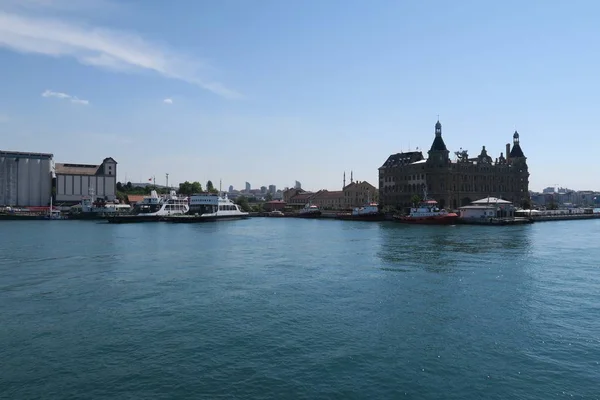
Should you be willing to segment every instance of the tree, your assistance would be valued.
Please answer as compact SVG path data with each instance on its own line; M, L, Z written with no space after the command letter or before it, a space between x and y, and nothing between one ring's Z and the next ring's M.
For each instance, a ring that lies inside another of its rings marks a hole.
M122 183L121 182L117 182L116 186L117 192L121 192L124 191L124 187Z
M266 197L265 195L265 200L268 201L272 201L273 199L273 195L271 193L267 193Z
M218 193L218 191L214 186L211 180L208 180L206 186L206 188L207 192L212 193Z
M239 196L235 201L236 204L239 205L243 212L249 212L251 209L249 205L248 200L245 196Z
M531 203L529 199L524 199L521 205L523 209L531 209Z
M191 193L189 194L200 193L203 191L201 184L198 181L194 181L191 185Z
M411 204L415 205L421 202L421 200L420 196L415 194L411 198Z
M185 195L191 195L197 193L201 193L202 191L202 187L200 183L196 181L192 183L188 181L183 182L185 183L180 183L179 186L179 193Z

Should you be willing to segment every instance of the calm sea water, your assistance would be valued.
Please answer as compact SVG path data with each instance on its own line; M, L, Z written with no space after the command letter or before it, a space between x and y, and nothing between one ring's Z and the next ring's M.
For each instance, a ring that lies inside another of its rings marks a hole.
M517 227L423 227L378 223L259 218L250 220L191 225L150 224L116 225L80 221L0 222L0 397L15 399L52 398L103 399L210 399L223 398L258 399L397 399L503 399L600 398L600 221L549 222Z

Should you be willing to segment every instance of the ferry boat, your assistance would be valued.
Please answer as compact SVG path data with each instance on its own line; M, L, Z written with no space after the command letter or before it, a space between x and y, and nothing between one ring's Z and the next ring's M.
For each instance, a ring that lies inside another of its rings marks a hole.
M369 202L361 207L355 207L351 213L343 213L336 216L339 219L347 220L368 221L381 221L385 220L385 215L379 211L379 207L378 203L373 202Z
M297 215L297 217L306 218L318 218L320 217L322 213L318 206L314 205L309 202L305 206L305 207L301 209Z
M172 190L167 196L159 196L155 190L152 190L150 196L144 197L142 201L136 204L133 209L131 214L123 215L113 215L105 217L109 223L124 223L147 222L155 222L160 221L169 216L186 214L189 210L188 199L184 197L177 196L175 191Z
M176 215L163 218L168 222L190 223L197 222L206 222L222 220L244 219L249 217L249 213L242 211L239 206L231 201L226 195L222 196L210 192L205 194L197 194L190 196L189 201L190 210L188 215Z
M395 217L396 221L404 223L419 224L436 224L440 225L447 224L456 224L458 219L458 214L451 212L439 208L436 200L428 200L425 192L424 200L416 207L411 208L408 216Z

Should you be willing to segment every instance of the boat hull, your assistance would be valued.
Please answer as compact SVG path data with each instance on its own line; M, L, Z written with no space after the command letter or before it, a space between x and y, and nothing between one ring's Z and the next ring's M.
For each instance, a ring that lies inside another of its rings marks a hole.
M403 217L396 217L395 221L402 223L409 224L435 225L450 225L458 223L458 215L448 215L446 216L442 216L420 217L409 217L411 216Z
M20 221L29 220L41 220L45 219L45 215L30 215L8 214L0 214L0 220L22 220Z
M317 211L319 212L315 212L301 213L297 214L296 217L301 218L320 218L322 214L321 211Z
M247 215L242 215L220 216L202 216L186 215L184 216L177 216L165 217L162 219L166 222L179 223L197 223L212 222L232 220L246 219L250 217Z
M385 221L386 219L385 214L374 214L360 215L344 214L340 214L336 216L336 218L341 220L362 221Z
M110 216L105 219L110 223L139 223L154 222L158 222L165 218L164 216L152 215L122 215L118 216Z

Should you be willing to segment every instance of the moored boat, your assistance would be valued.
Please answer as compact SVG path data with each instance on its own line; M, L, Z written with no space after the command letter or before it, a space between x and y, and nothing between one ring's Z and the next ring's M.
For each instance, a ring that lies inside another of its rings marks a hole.
M167 222L184 223L207 222L212 222L222 220L227 220L244 219L249 217L249 213L242 211L239 206L231 201L226 195L222 197L216 194L208 193L206 194L199 194L190 196L189 202L190 206L190 214L183 215L183 214L164 217L163 220Z
M385 215L379 211L379 207L378 203L373 202L369 202L361 207L355 207L351 213L342 213L337 215L336 218L345 220L368 221L381 221L385 220Z
M307 203L304 208L302 208L296 216L302 218L317 218L321 217L322 212L321 211L317 206L310 203Z
M95 201L93 200L94 196L93 188L89 188L89 195L82 197L80 204L72 207L68 217L71 219L78 219L93 220L104 219L108 216L124 215L128 215L132 209L128 204L112 203L108 203L99 198Z
M189 211L188 198L177 196L175 191L170 191L169 195L163 196L159 196L155 190L152 190L150 196L145 197L142 201L136 204L133 209L131 214L121 215L111 215L105 217L109 223L130 223L153 222L158 222L169 216L185 214Z
M431 224L438 225L453 224L457 223L458 218L458 214L439 208L436 200L427 200L426 194L423 201L417 206L410 209L410 215L394 217L395 220L402 223L415 224Z

